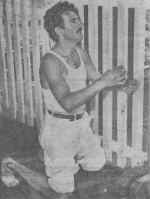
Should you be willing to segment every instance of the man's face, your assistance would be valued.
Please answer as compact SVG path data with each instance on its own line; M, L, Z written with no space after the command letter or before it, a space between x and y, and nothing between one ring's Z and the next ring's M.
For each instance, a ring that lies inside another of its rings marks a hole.
M69 11L65 13L62 16L62 17L64 21L64 25L63 36L65 40L68 40L76 42L80 42L83 38L82 29L82 25L80 17L75 13L71 11Z

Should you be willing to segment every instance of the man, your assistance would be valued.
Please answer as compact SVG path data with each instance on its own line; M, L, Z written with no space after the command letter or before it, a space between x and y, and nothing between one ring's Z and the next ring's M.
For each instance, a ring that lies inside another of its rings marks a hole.
M74 188L74 174L79 170L79 163L83 169L90 171L95 171L101 169L105 163L105 156L97 137L92 132L90 125L90 116L86 113L85 104L101 91L106 88L125 84L125 75L126 73L123 67L119 67L114 70L107 71L102 75L96 71L91 59L87 52L81 48L79 44L83 38L82 31L82 23L80 19L78 11L74 6L74 5L67 2L59 2L47 11L44 17L44 25L49 35L55 42L54 47L42 59L40 70L41 83L45 106L46 111L44 125L40 137L40 142L44 152L44 157L46 172L50 187L57 192L62 193L73 192ZM87 86L86 84L87 80L91 82L91 84Z
M86 112L85 105L88 101L92 99L100 92L107 88L124 85L126 77L126 73L123 67L118 67L114 70L106 71L103 75L97 72L88 53L79 46L83 38L82 31L82 24L77 10L74 5L67 2L59 2L47 11L44 17L44 25L49 35L55 42L55 44L51 51L42 58L40 69L40 76L45 108L45 118L39 139L44 153L44 161L47 178L27 168L11 159L4 160L5 164L9 164L9 168L13 168L18 173L36 190L40 191L44 196L52 196L52 198L67 198L68 195L74 191L74 174L78 172L79 168L79 164L84 170L91 171L95 171L101 169L105 163L105 158L104 151L100 146L98 136L94 135L90 127L91 116ZM86 85L87 80L90 81L90 85ZM134 89L131 85L131 89L126 89L131 91Z

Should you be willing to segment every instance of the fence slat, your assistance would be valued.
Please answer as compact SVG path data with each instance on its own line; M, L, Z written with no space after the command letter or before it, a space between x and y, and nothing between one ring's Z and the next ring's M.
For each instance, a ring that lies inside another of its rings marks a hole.
M112 69L112 6L110 1L108 0L107 0L104 5L103 8L103 70L104 72L109 69ZM111 146L110 144L112 139L112 92L110 91L105 97L105 98L103 101L103 135L104 149L106 153L106 156L107 160L111 160L112 159Z
M0 2L0 25L1 29L0 34L0 48L1 64L1 78L0 76L1 80L1 86L3 98L2 102L4 107L8 108L8 89L7 76L6 61L5 57L5 53L6 47L5 49L4 33L3 17L3 4L4 3Z
M14 55L15 53L14 60L15 65L16 79L16 86L17 104L17 120L18 120L24 123L25 121L25 116L24 99L24 93L23 76L22 64L21 55L21 48L20 44L21 39L20 34L20 27L19 29L20 21L20 16L19 18L20 12L20 2L17 0L13 0L12 8L13 12L12 16L13 22L13 30L14 48Z
M82 2L79 0L78 0L76 4L77 7L79 11L80 19L81 17L81 21L84 25L84 8L85 2L84 1ZM83 48L84 44L84 31L82 31L83 35L83 38L81 42L81 45Z
M98 6L90 1L89 2L89 20L88 18L89 24L88 30L89 34L89 53L91 56L93 62L97 70L98 70ZM98 134L99 130L98 131L99 126L99 122L98 101L98 96L97 96L91 100L93 100L93 102L91 103L95 104L94 110L92 110L94 113L94 119L95 117L94 124L94 129L93 129L96 134Z
M23 52L23 56L24 74L25 92L25 107L27 122L28 125L33 126L34 122L33 104L32 88L31 71L30 53L30 46L29 41L30 43L29 30L28 21L29 21L27 5L26 6L26 1L21 1L21 11L22 15L21 16L22 30L22 34Z
M138 80L139 82L139 86L138 90L134 93L133 98L133 118L132 122L133 122L132 126L133 140L133 145L132 145L137 153L137 157L135 159L135 165L139 158L138 157L138 156L141 151L142 153L142 147L143 137L142 132L143 134L143 104L144 84L144 63L145 41L145 14L146 14L142 3L141 5L139 4L137 8L135 10L135 26L134 50L134 78ZM134 163L134 156L132 160Z
M1 113L2 100L1 96L2 98L2 90L4 94L3 88L4 86L3 73L3 57L2 53L3 55L2 51L3 53L2 44L2 34L0 31L0 111ZM0 26L1 28L3 24L2 23L2 19L3 21L2 17L4 16L2 15L3 9L2 5L3 6L2 2L1 1L0 4Z
M127 144L127 98L126 94L122 92L118 92L118 109L117 118L118 136L117 141L120 145L120 147L118 153L118 165L121 166L125 166L126 162L126 158L124 156L124 152L126 148ZM127 20L128 16L127 10L128 11L126 4L124 4L120 2L118 5L118 65L123 65L127 70L127 53L128 49L127 48L128 30L128 24Z
M36 121L39 128L40 128L43 117L43 112L42 101L41 90L39 76L40 58L40 53L38 35L39 37L38 24L38 15L36 5L36 1L34 0L32 0L32 34L31 32L32 40L32 44L33 62L33 70L34 82L35 94L34 98L35 102L35 111Z
M112 7L113 11L112 9L112 18L113 16L112 25L112 37L113 35L112 42L113 40L112 45L112 66L114 70L116 68L118 64L118 59L117 61L118 55L118 7L114 6L116 7ZM113 140L117 140L118 135L117 120L118 120L117 113L117 95L118 91L116 90L115 89L112 93L112 101L113 105L112 103L113 108L112 113L112 138ZM117 158L117 153L116 156Z
M131 7L129 7L128 10L128 77L131 81L134 77L134 39L135 33L134 35L135 17L135 8ZM127 100L127 144L130 146L132 146L133 136L132 131L132 127L133 121L132 123L133 116L132 118L133 110L133 98L132 94L129 94Z
M8 92L9 100L10 116L15 119L16 119L16 113L17 109L16 96L15 79L14 66L13 52L12 45L12 32L11 21L12 17L11 15L12 13L10 0L7 0L5 4L5 23L6 31L6 44L7 58L8 76Z
M85 2L83 0L83 2L79 0L78 0L76 4L76 6L78 6L79 13L81 20L82 21L84 17L84 6Z
M89 15L88 10L88 5L86 5L88 4L84 5L84 47L88 53L89 49L89 40L88 27L89 23L88 25L88 13Z
M102 18L103 14L103 8L102 6L98 6L98 71L101 73L103 73L103 16ZM98 131L99 135L103 136L103 95L101 91L98 97L98 126L99 124L98 128Z
M39 17L40 21L39 29L40 27L39 31L40 45L42 48L42 55L46 54L48 51L49 53L49 51L52 46L54 42L52 42L47 32L44 28L44 20L43 20L45 13L48 8L46 9L42 9L38 11L38 15L41 17Z

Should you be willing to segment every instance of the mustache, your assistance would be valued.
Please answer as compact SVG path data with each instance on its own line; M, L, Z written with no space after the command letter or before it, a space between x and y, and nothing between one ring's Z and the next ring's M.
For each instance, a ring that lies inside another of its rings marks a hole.
M78 33L82 31L82 30L81 26L76 32Z

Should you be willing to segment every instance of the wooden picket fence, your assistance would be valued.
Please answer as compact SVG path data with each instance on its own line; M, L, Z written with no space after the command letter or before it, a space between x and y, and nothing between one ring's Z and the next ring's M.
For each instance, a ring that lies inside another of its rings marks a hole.
M108 160L112 160L119 166L133 165L141 164L148 159L149 150L148 143L150 143L150 135L144 135L143 130L143 110L144 88L144 61L145 39L145 17L146 7L144 1L140 0L131 0L127 1L115 0L95 0L91 1L85 0L72 0L78 7L82 18L84 22L84 36L83 45L89 52L98 71L102 73L109 69L115 68L118 65L124 65L128 72L128 78L131 79L135 78L140 82L138 90L132 95L127 95L121 91L110 91L104 99L102 92L96 97L95 120L95 133L99 134ZM43 116L42 95L41 97L39 75L40 57L49 50L52 44L43 28L43 22L42 17L46 8L37 8L37 0L7 0L5 1L0 1L0 59L1 63L0 74L0 86L2 97L2 105L5 111L9 112L10 117L32 126L36 124L41 124Z

